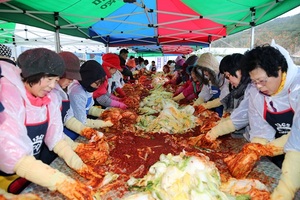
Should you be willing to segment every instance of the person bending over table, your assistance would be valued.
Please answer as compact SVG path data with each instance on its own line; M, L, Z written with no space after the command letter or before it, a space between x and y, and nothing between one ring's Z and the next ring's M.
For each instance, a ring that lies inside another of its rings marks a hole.
M109 121L105 121L98 119L104 110L96 106L94 106L93 93L103 84L106 79L106 74L100 63L94 60L87 60L80 68L81 80L77 81L75 79L68 88L67 92L69 96L70 104L71 109L73 110L74 116L69 119L65 121L65 126L72 131L81 135L85 135L81 132L88 127L97 129L103 127L108 127L114 125ZM74 141L78 136L77 134L72 134L70 131L68 133ZM97 119L90 119L94 117ZM89 114L91 118L88 117Z
M64 139L63 126L61 116L61 112L59 108L60 102L55 94L51 92L57 82L64 72L65 67L63 59L56 53L50 50L43 48L37 48L25 51L17 59L17 67L7 62L0 61L0 65L2 70L0 102L4 105L5 109L0 115L1 120L0 133L0 155L1 159L0 166L0 187L5 190L12 193L19 193L24 187L28 181L32 182L47 188L53 191L57 190L65 196L71 199L93 199L92 194L92 190L88 187L44 163L40 160L41 148L45 145L56 153L72 168L82 175L89 175L93 174L92 170L87 166L83 162L77 154L72 149Z
M218 98L212 101L205 103L199 104L205 109L209 109L223 105L225 113L232 113L229 117L225 118L207 134L207 139L214 140L218 137L235 131L236 134L240 134L244 132L249 123L248 120L248 97L247 93L251 87L249 74L244 71L240 63L241 59L243 58L243 54L237 54L228 55L224 57L221 61L220 66L220 73L224 74L226 79L228 80L232 87L230 93L223 98ZM255 89L255 86L252 86L252 89Z
M273 40L270 46L268 45L259 46L245 53L245 57L243 60L243 64L251 79L252 84L256 86L257 90L252 90L249 95L249 107L250 141L253 143L260 143L264 145L269 145L270 143L283 148L290 134L296 139L299 137L299 115L294 114L298 109L300 89L300 69L293 62L287 51L282 47L276 44ZM299 142L290 140L285 149L286 153L285 157L282 150L282 155L272 157L271 160L280 167L283 160L282 175L278 185L272 195L272 200L284 199L286 200L293 199L296 191L300 186L300 168L295 168L296 163L300 163ZM295 125L295 128L291 128Z
M127 109L127 105L122 102L122 98L120 98L108 92L108 87L109 87L108 83L108 79L119 70L121 70L120 62L119 57L118 55L111 53L107 53L102 56L102 60L103 60L102 66L106 74L106 78L104 82L98 87L96 91L93 92L93 96L94 100L97 104L102 106L106 108L109 107L115 107L123 109Z

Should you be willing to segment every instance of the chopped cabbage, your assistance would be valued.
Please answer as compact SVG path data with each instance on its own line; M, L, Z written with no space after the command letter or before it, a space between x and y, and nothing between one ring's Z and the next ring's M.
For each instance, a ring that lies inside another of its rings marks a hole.
M137 128L147 132L166 132L171 134L184 133L189 130L195 127L196 125L197 118L193 115L194 109L193 107L189 105L181 108L178 108L171 103L169 102L164 102L163 105L163 109L157 117L148 117L144 115L140 116L136 125Z
M226 194L219 190L221 183L219 173L213 162L209 161L208 157L204 155L199 155L199 157L193 156L186 156L183 152L180 155L174 156L170 154L166 155L162 154L159 161L150 167L148 174L141 179L137 179L133 177L130 178L127 183L132 189L136 189L144 195L146 193L151 194L151 198L165 200L196 200L201 199L214 200L225 199L223 200L231 199ZM126 200L132 199L129 194L128 199ZM137 196L137 193L133 194Z

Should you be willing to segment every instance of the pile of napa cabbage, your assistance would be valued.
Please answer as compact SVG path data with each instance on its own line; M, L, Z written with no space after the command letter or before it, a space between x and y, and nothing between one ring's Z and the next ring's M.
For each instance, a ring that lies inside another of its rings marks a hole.
M214 163L210 161L205 155L193 156L186 156L183 152L179 155L174 156L170 154L166 155L162 154L159 161L150 167L148 174L139 179L132 177L127 182L133 192L125 197L126 200L140 199L149 200L223 200L229 200L236 199L240 200L245 199L250 199L248 195L243 195L238 197L222 192L220 189L221 184L220 175Z

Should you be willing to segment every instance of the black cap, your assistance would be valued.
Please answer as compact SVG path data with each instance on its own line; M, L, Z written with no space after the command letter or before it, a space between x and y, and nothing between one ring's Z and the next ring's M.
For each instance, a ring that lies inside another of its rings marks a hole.
M17 65L21 68L23 77L26 78L33 75L41 73L51 74L56 75L60 77L64 74L65 69L65 65L63 60L61 56L60 56L55 52L45 48L34 48L36 49L31 49L27 50L20 55L17 60Z

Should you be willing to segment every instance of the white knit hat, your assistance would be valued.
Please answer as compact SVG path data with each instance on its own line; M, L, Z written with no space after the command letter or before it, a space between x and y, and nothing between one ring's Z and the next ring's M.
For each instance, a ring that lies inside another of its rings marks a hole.
M199 58L197 62L197 65L204 67L205 67L209 68L213 70L217 73L219 72L219 63L217 59L210 53L203 53Z

